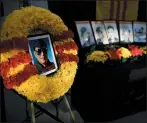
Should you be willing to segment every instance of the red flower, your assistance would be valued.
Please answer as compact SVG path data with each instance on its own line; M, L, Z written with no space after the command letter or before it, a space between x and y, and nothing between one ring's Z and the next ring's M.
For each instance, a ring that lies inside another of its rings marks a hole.
M117 54L115 50L108 50L108 52L110 55L111 56L110 59L115 60L119 59L120 58L118 54Z
M0 70L1 68L0 74L3 78L4 79L4 83L5 87L9 89L13 88L14 85L19 85L24 81L26 80L31 76L35 74L37 74L38 71L36 67L37 66L31 65L30 64L26 66L25 67L24 71L23 71L16 75L10 76L12 77L7 77L7 74L10 68L14 68L18 66L20 64L28 63L31 62L31 57L29 53L27 53L19 52L18 54L10 58L9 61L3 62L0 64Z
M60 60L60 64L65 62L69 62L74 61L78 63L79 61L79 60L78 56L71 54L59 54L58 57L59 62Z
M0 75L2 76L6 76L8 71L9 71L10 67L9 63L8 62L4 62L0 64Z
M24 70L19 73L16 75L14 75L10 77L5 77L7 76L3 77L4 79L4 83L5 87L9 89L13 88L14 84L15 85L19 86L22 82L28 79L29 77L38 73L38 71L36 67L37 66L32 65L28 64L30 65L26 65Z
M0 74L3 78L4 79L4 83L5 87L9 89L13 88L14 84L16 86L18 86L23 82L33 75L34 75L38 73L38 69L34 65L30 64L26 65L23 71L20 72L16 75L12 75L11 77L7 77L7 73L8 73L10 68L14 68L21 64L29 63L33 60L32 59L29 53L19 52L18 54L10 58L9 61L3 62L0 64ZM63 43L63 44L59 46L60 45L55 46L56 51L59 52L58 58L60 63L61 65L61 63L73 61L78 62L79 60L78 56L71 54L60 54L63 53L63 50L68 50L72 49L75 50L75 49L77 50L78 48L75 42L67 42Z
M141 50L138 46L132 45L133 46L129 46L129 49L133 57L138 56L142 56L143 52L142 49Z
M72 50L70 49L74 50L78 50L78 48L75 42L67 42L63 43L63 44L59 46L60 45L56 45L55 48L57 52L61 53L65 50Z
M10 40L4 40L1 42L0 43L0 53L3 53L8 51L12 49L21 49L28 50L28 39L24 37L20 37L22 38L14 38Z
M73 32L70 30L66 30L68 31L65 31L60 34L54 35L53 39L56 41L60 41L68 38L73 38L74 36Z
M60 53L64 52L63 51L63 49L62 48L58 48L57 52Z
M12 89L13 88L13 84L10 79L11 78L4 78L3 81L4 79L4 84L7 89Z
M120 55L122 54L122 50L117 50L117 54L121 54Z

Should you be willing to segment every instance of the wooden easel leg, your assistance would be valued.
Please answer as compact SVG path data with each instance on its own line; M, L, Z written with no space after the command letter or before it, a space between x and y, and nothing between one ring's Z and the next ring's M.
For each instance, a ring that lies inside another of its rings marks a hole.
M75 118L70 106L68 101L66 95L63 96L64 100L64 101L68 109L73 123L75 123Z
M35 115L34 106L33 102L30 103L31 107L31 117L32 123L36 123L35 120Z

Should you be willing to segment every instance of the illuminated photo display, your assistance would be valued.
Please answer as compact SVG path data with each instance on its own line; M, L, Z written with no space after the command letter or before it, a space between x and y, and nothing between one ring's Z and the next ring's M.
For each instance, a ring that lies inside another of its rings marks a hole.
M117 43L119 43L119 37L116 23L115 21L104 21L105 28L107 33L108 40L110 44Z
M75 24L76 22L76 26L80 41L81 45L83 48L86 47L90 46L95 45L95 41L92 30L91 26L89 21L76 21Z
M133 38L133 33L132 22L128 22L120 21L119 24L120 40L120 42L123 43L132 43L134 41Z
M133 22L133 28L134 38L134 42L139 42L137 43L141 42L146 43L147 42L146 33L147 33L146 30L147 26L146 28L146 23L144 22Z
M104 25L102 21L92 21L91 23L95 38L97 46L98 45L102 45L109 44L106 32Z

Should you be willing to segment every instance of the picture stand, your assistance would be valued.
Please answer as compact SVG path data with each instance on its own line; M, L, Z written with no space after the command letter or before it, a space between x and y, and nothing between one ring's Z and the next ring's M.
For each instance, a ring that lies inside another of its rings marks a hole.
M65 104L70 114L71 119L73 123L75 123L75 118L73 113L71 109L71 105L70 107L69 102L67 98L66 93L63 97L62 96L60 100L58 99L57 99L53 101L50 102L55 106L56 110L56 116L55 116L51 113L49 112L38 104L34 102L28 100L24 97L18 94L16 91L12 90L13 92L22 98L26 101L26 119L21 122L24 123L32 121L30 122L35 123L36 123L36 118L43 114L44 113L48 116L55 120L56 121L62 123L64 123L64 121L60 120L59 117L59 106L58 106L60 102L64 101ZM1 105L3 108L1 110L1 122L7 122L6 118L5 103L4 91L4 87L1 81L1 97L3 97L3 99L1 101ZM35 113L35 108L39 109L39 111ZM30 102L30 109L28 106L28 102ZM31 118L29 115L29 110L31 114Z
M36 123L35 118L35 113L34 106L33 102L30 103L31 107L31 115L32 123Z
M59 110L58 106L61 101L64 100L64 102L66 106L67 107L70 114L70 115L72 122L73 123L75 123L75 118L70 106L67 98L65 94L60 101L59 99L58 101L58 99L51 103L55 103L54 104L56 108L56 116L55 116L46 110L36 103L32 102L30 102L30 107L31 111L30 109L31 113L31 117L30 119L28 112L29 114L28 108L27 106L27 110L26 114L27 116L26 120L22 121L23 122L27 122L31 120L32 123L36 123L36 118L43 114L44 113L50 117L58 122L63 123L65 122L59 119ZM33 108L36 108L40 110L39 112L35 113L35 109ZM26 103L28 103L28 100L26 100Z
M64 101L68 109L73 123L75 122L75 118L70 106L68 101L66 95L63 96L64 100Z

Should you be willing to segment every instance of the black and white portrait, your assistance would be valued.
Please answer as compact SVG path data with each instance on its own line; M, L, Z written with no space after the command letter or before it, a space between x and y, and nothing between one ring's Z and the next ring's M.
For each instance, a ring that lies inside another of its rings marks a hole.
M146 35L146 30L147 26L146 28L146 23L142 22L134 22L133 25L134 38L134 42L142 42L146 43L147 42Z
M120 42L125 43L132 43L133 41L133 32L132 23L130 22L119 22L120 38Z
M87 46L95 45L95 42L92 30L91 26L89 22L90 21L76 21L76 25L79 37L81 45L83 46L81 47L89 47Z
M93 21L91 22L92 26L92 27L94 34L97 45L102 45L109 44L106 32L103 22L99 21Z
M109 43L118 43L119 41L119 37L117 28L116 23L115 21L104 21L105 28L106 30Z

